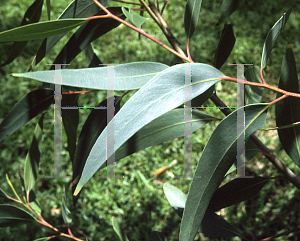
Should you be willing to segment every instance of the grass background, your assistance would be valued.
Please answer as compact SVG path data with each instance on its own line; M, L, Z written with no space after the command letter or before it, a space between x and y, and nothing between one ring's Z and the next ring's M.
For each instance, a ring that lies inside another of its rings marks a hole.
M176 179L171 176L182 176L183 168L183 137L144 149L115 163L115 176L124 176L124 179L106 179L92 178L84 187L74 215L73 233L77 236L82 236L82 232L93 240L117 240L117 236L112 228L111 217L116 217L130 240L148 240L149 233L153 230L164 232L167 240L177 240L180 224L180 219L168 203L162 188L163 183L167 182L187 193L191 179ZM299 74L299 24L300 20L299 7L295 1L253 1L244 2L229 20L233 25L237 41L227 63L252 63L259 66L263 44L269 30L289 7L294 8L284 30L270 56L265 78L268 83L277 86L279 78L282 59L288 41L292 44ZM284 180L276 180L268 183L259 194L251 199L218 212L242 234L251 240L256 240L298 227L300 219L300 195L298 190ZM180 62L178 58L142 35L140 41L136 32L122 25L92 43L96 53L103 63L126 63L140 61L162 62L171 66ZM54 226L67 232L60 211L64 185L69 179L47 179L43 177L53 175L53 105L49 109L44 122L45 131L41 145L41 168L39 181L36 187L36 194L41 204L43 217ZM0 123L19 100L31 91L41 87L41 83L32 80L10 77L10 73L27 71L41 41L32 41L14 62L0 69L1 108ZM215 26L220 16L221 1L203 1L196 31L190 43L190 51L194 62L212 64L223 26ZM18 166L23 169L26 155L31 142L32 133L39 117L37 117L0 142L0 156L2 165L0 171L1 188L9 190L5 178L6 172L19 191ZM175 36L181 44L182 49L186 51L186 40L183 24L184 9L186 1L169 0L163 16ZM0 32L19 26L24 13L32 1L13 1L5 1L0 8ZM0 232L0 240L31 240L49 235L49 231L34 224L15 227L2 228ZM257 135L290 169L299 175L299 169L281 148L276 131L258 131ZM280 175L262 154L258 154L256 158L246 164L246 175L270 177ZM204 147L218 123L216 122L193 133L193 165L195 169ZM228 82L223 82L217 86L217 95L228 105L236 105L236 84ZM74 31L66 35L40 64L35 67L35 71L49 69L46 65L52 62ZM95 92L80 96L79 105L95 105L105 98L101 92ZM145 31L161 41L168 43L155 22L149 19L142 27ZM152 177L152 172L176 159L179 163L146 185L144 181ZM52 6L51 19L56 19L68 5L69 1L53 1ZM71 64L70 68L86 68L85 55L81 53ZM3 63L8 57L11 43L0 44L0 59ZM68 161L68 152L63 151L63 175L71 175L71 165ZM275 127L274 108L269 111L265 128ZM225 65L220 69L226 75L236 77L236 68ZM263 103L275 99L276 93L264 89ZM278 238L277 240L298 240L299 232ZM90 110L80 110L80 130ZM217 110L208 110L207 113L223 119L223 115ZM222 240L200 236L197 240ZM46 8L44 10L41 21L47 21ZM105 175L105 170L101 170L94 176ZM121 3L113 2L108 6L121 6ZM238 237L223 239L224 240L242 240ZM209 100L205 105L214 106Z

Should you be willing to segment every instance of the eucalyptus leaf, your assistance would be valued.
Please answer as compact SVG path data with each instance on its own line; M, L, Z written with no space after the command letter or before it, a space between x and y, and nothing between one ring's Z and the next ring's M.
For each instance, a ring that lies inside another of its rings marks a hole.
M0 204L0 227L15 226L26 223L30 223L34 221L36 220L28 213L24 211L24 210L13 205L7 204Z
M210 201L214 193L221 183L225 175L228 170L236 160L237 144L237 140L242 139L246 141L254 131L263 127L266 119L266 111L270 105L264 104L258 104L241 107L245 112L245 129L243 130L237 136L236 125L237 110L226 117L217 127L214 131L205 147L197 166L195 174L191 184L186 203L180 229L179 240L193 240L201 223ZM243 135L245 130L245 136Z
M261 68L263 69L266 67L268 58L275 44L275 43L279 36L282 32L292 10L292 8L291 8L286 12L285 12L281 18L276 22L269 32L265 40L263 48L261 64Z
M203 64L179 64L171 67L161 72L154 77L145 85L128 101L126 103L101 134L97 140L90 153L84 168L82 175L76 188L74 195L76 196L85 184L102 165L102 164L118 150L120 146L144 126L160 116L186 102L184 94L187 87L192 87L191 100L204 92L217 82L224 76L220 71L209 65ZM106 155L106 143L107 129L113 126L114 130L114 148L111 148ZM185 71L192 71L193 76L191 85L185 85L184 82Z
M190 39L193 35L197 25L199 17L202 0L187 0L186 6L185 8L184 21L185 31L188 39Z
M12 29L6 31L0 32L0 42L7 42L16 41L14 42L41 39L48 37L54 36L59 34L64 33L75 28L79 26L87 21L86 19L65 19L63 20L57 20L41 22L30 24ZM19 37L22 36L22 38Z
M46 89L39 89L33 91L29 93L16 104L7 116L3 120L0 125L0 142L6 135L10 135L37 115L48 108L53 101L54 90Z
M149 81L152 77L156 75L163 70L169 67L164 64L152 62L132 62L134 63L123 64L114 66L115 80L114 90L126 90L139 89ZM108 89L107 84L108 79L107 74L107 67L99 67L95 68L73 69L61 69L62 80L61 85L78 87L94 89L106 90ZM49 70L47 71L40 71L34 72L18 73L12 74L12 76L19 77L24 77L37 80L46 83L53 84L54 80L55 70Z
M292 49L290 45L288 45L283 61L282 65L280 79L278 88L291 92L300 94L299 88L299 84L297 71L296 64ZM283 126L292 124L300 121L300 99L296 97L288 97L276 103L275 115L276 117L276 126L280 127ZM300 167L300 128L299 124L289 128L281 129L277 129L278 133L279 139L283 147L286 152L297 166ZM278 93L277 98L283 95Z
M122 7L122 10L124 14L136 27L141 28L141 26L147 19L141 16L136 13L131 9L129 7L128 11L126 8Z

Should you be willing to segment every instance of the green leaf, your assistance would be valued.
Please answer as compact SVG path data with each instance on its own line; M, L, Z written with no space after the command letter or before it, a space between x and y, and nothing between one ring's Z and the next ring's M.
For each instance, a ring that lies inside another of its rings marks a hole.
M180 108L168 112L159 117L146 125L135 134L122 145L115 153L115 161L119 160L127 156L144 149L149 146L155 145L170 140L184 136L184 132L185 126L188 122L184 121L184 109ZM197 130L213 120L214 118L202 112L197 110L192 110L192 132Z
M200 12L201 4L202 4L202 0L187 0L186 6L185 8L184 21L185 31L188 39L190 39L193 35L197 25Z
M232 24L225 24L223 29L222 32L222 33L218 46L215 56L214 61L214 66L219 70L226 61L230 55L231 52L235 44L236 40L236 39L234 35Z
M129 240L126 235L120 227L120 226L116 218L113 215L112 220L112 222L113 228L117 234L120 240L123 241L129 241Z
M253 86L249 85L245 85L245 96L244 101L245 99L245 105L253 104L258 103L260 102L262 97L264 88L260 87ZM262 83L262 81L260 75L260 70L258 66L249 66L245 72L245 77L247 81L258 83Z
M33 188L36 182L36 180L38 176L38 172L40 157L39 144L42 138L43 123L44 115L47 113L43 113L39 120L38 124L37 124L34 132L32 142L28 153L26 157L25 163L24 174L24 182L26 194L28 194Z
M7 135L11 134L29 121L40 113L47 109L51 103L53 103L54 90L44 89L38 89L40 90L35 90L29 93L16 104L10 112L5 118L0 125L0 141Z
M218 25L223 21L229 17L239 6L239 5L244 2L241 0L223 0L223 2L221 8L221 16L217 24Z
M250 135L256 130L264 126L266 115L266 111L270 105L264 104L258 104L241 107L244 112L245 110L245 130L240 131L242 132L237 135L236 128L236 120L237 112L239 109L227 116L217 127L214 131L205 147L200 159L192 182L190 188L180 228L179 240L193 240L204 216L205 212L214 193L221 183L225 175L228 170L236 160L237 144L237 140L243 140L247 141ZM243 136L244 132L245 131L245 136Z
M238 231L221 217L210 210L207 210L201 223L200 227L198 231L202 233L207 236L214 237L233 237L238 235ZM174 209L179 216L182 217L184 208L186 203L187 195L180 190L173 186L169 184L164 184L163 188L166 196L170 204Z
M84 23L72 36L67 43L62 49L52 64L68 64L82 51L86 48L86 46L101 36L105 34L113 29L117 27L122 23L114 19L106 18L99 19L94 19ZM126 17L122 13L121 7L112 7L107 9L113 14L124 20ZM103 10L94 15L97 16L106 15L106 12ZM51 69L55 69L55 65L51 65Z
M24 210L12 205L6 204L0 204L0 227L14 226L26 223L29 223L36 220L31 216L31 215L24 211Z
M217 189L212 198L209 204L208 209L213 211L217 211L221 209L241 202L249 199L256 195L271 178L257 177L251 178L236 178L221 187Z
M107 113L107 109L93 109L86 120L82 128L78 141L76 148L74 161L72 164L73 172L72 183L73 181L72 192L76 189L74 183L77 183L81 175L85 164L89 154L93 146L101 133L105 128L107 124L107 114L110 115L113 110L111 109L109 113ZM116 104L115 109L116 114L120 109L120 102L118 102L120 97L116 96L115 97ZM107 100L103 100L98 106L107 106ZM75 207L75 205L79 197L79 195L73 197L73 203ZM76 177L78 180L75 182ZM104 162L104 167L106 166Z
M51 5L50 0L46 0L47 12L48 19L50 22L51 18L50 12L51 10Z
M286 53L284 57L282 65L280 78L279 83L279 88L287 91L299 94L299 84L298 80L296 64L292 49L292 48L288 46ZM276 126L280 127L283 126L292 124L300 121L300 99L295 97L288 97L276 103L275 116L276 114ZM281 143L283 147L286 152L297 166L300 167L300 126L298 125L292 127L283 129L278 129L278 135ZM277 94L277 98L283 95L281 94Z
M20 25L20 26L24 26L30 24L38 22L40 19L41 14L42 10L43 2L45 0L35 0L35 2L29 7L25 13L22 21ZM4 63L0 65L0 67L6 65L10 63L18 56L19 56L25 47L28 41L22 41L20 42L14 42L14 43L11 48L11 52L9 57Z
M268 58L270 54L270 53L274 46L277 39L282 32L292 10L292 8L291 8L286 12L285 12L281 18L276 22L269 32L265 40L263 48L261 64L261 68L263 69L266 67Z
M181 64L179 65L173 66L161 72L153 78L137 92L135 94L122 108L114 118L114 121L109 123L106 128L101 134L97 140L90 153L86 163L81 177L75 191L76 196L85 184L102 165L106 161L106 129L109 127L114 126L114 136L115 140L114 145L114 152L132 136L144 126L160 116L186 102L184 95L185 87L192 87L192 99L204 92L218 81L220 77L225 77L222 73L210 65L202 64ZM192 76L193 76L191 85L185 85L184 83L185 69L192 71ZM108 158L114 154L108 151L107 158Z
M77 138L77 130L79 122L79 110L78 108L76 109L63 109L62 119L65 131L66 131L68 145L66 149L67 149L70 155L70 159L73 163L75 154ZM71 94L73 95L65 94L67 95L63 95L61 103L62 107L71 106L78 106L78 94Z
M68 208L66 202L66 194L68 190L66 186L64 189L64 195L62 201L62 214L65 224L69 225L72 221L72 214Z
M122 10L124 14L133 24L134 25L139 28L141 28L141 26L147 19L139 15L133 11L133 10L129 8L130 9L126 8L130 11L125 10L127 9L123 7L122 6Z
M75 18L86 18L92 16L101 10L94 2L90 1L77 1L73 0L69 5L63 12L59 17L58 19L67 19L74 18L74 10L75 12ZM40 47L36 56L36 66L45 56L56 44L59 40L67 34L67 32L65 32L65 33L47 38L46 37ZM103 6L107 6L110 1L111 0L101 0L99 1ZM75 10L75 6L76 4L76 8Z
M38 199L37 199L35 194L33 190L31 190L29 194L29 203L33 211L38 214L41 214L41 209Z
M132 62L134 63L123 64L114 66L115 74L115 81L114 90L126 90L139 89L144 85L153 77L163 70L169 67L164 64L152 62ZM107 67L99 67L95 68L73 69L61 69L62 77L63 75L61 85L78 87L102 90L107 90ZM18 73L12 74L12 76L19 77L24 77L52 84L54 83L55 70L49 70L47 71L30 72L22 73Z
M212 86L202 94L198 96L191 100L191 107L199 107L203 104L210 98L213 93L215 89L215 85ZM181 105L180 108L184 108L184 105Z
M6 31L0 32L0 42L23 41L42 39L46 37L54 36L59 34L64 33L77 27L86 22L88 20L81 18L83 19L70 19L58 20L48 21L30 24L12 29ZM22 36L22 38L19 37Z

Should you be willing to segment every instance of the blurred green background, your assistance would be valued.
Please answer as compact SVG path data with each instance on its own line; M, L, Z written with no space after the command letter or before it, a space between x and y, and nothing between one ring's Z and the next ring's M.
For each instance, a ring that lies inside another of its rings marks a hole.
M178 240L180 219L168 203L162 188L164 181L172 184L187 194L192 179L173 178L183 174L183 137L146 149L116 162L115 167L115 176L124 176L124 179L101 179L96 176L105 175L105 170L98 171L92 179L85 185L77 205L78 209L74 213L73 234L79 237L85 234L92 240L118 240L117 236L112 227L111 217L115 216L130 240L148 240L149 233L153 230L164 232L167 240ZM299 24L300 20L299 7L295 1L277 0L256 1L252 0L243 2L239 8L227 21L232 23L237 41L231 55L221 70L225 75L236 77L236 67L228 66L228 63L252 63L259 67L264 40L270 29L289 7L294 7L290 17L270 56L265 78L268 83L277 86L279 78L282 60L288 41L292 44L297 64L298 74L300 69ZM271 236L284 231L299 227L300 215L300 197L299 190L285 180L276 180L268 183L258 195L249 200L222 210L220 214L242 234L252 241ZM179 58L143 36L138 40L138 33L122 25L92 43L97 55L103 63L126 63L140 61L162 62L170 66L180 62ZM47 179L43 177L53 175L53 105L48 110L44 123L44 133L41 149L40 178L35 190L43 211L42 215L50 224L67 232L60 212L64 185L69 179ZM42 41L31 41L17 59L12 63L0 69L1 108L0 123L19 100L31 91L41 87L41 83L33 80L10 77L10 73L26 72ZM203 1L197 28L190 44L190 51L194 62L213 64L214 56L222 30L223 25L216 26L220 13L222 1ZM23 171L25 158L30 145L33 131L38 120L38 116L11 135L6 137L0 144L1 167L0 172L1 188L8 190L4 174L8 174L13 184L20 190L18 174L18 165ZM183 23L184 10L186 1L169 0L163 15L174 35L179 41L183 50L186 51L186 39ZM1 2L0 13L0 32L19 26L25 12L33 1L11 1ZM2 228L0 232L0 240L31 240L49 235L49 231L35 224L15 227ZM299 169L283 151L275 130L255 133L294 173L299 174ZM280 175L262 154L258 154L256 158L246 164L246 175L271 177ZM194 172L202 151L212 132L219 122L214 122L193 133L193 160ZM217 95L229 106L236 106L236 84L229 82L222 82L217 85ZM67 34L34 70L46 70L72 34L74 30ZM166 38L146 12L144 16L150 18L143 24L143 29L157 39L167 44ZM105 93L93 92L79 97L79 104L92 106L101 102L105 97ZM68 5L70 1L52 1L51 19L56 19ZM147 184L143 181L152 177L152 173L161 167L167 165L174 160L178 160L177 164ZM81 52L68 68L86 68L85 55ZM0 59L3 63L8 57L12 43L0 44ZM68 152L63 150L63 175L71 175L71 165L68 160ZM275 127L273 106L269 111L265 128ZM265 89L262 102L268 102L275 99L276 93ZM299 232L281 237L275 240L299 240ZM211 238L197 235L197 240L242 240L238 237L225 239ZM80 130L90 110L80 110ZM217 109L209 109L206 113L221 118L225 118ZM44 8L41 21L47 21L46 7ZM120 3L112 2L109 6L125 6ZM215 106L209 99L206 106ZM68 144L64 138L64 148ZM132 92L125 99L132 97ZM160 8L164 5L160 0ZM225 183L232 179L226 178Z

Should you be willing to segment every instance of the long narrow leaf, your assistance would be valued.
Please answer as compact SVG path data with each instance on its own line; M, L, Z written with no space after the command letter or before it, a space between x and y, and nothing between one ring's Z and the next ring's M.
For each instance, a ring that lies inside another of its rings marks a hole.
M276 22L269 32L265 40L263 48L261 64L261 68L263 69L266 67L268 58L275 44L275 43L279 36L282 32L292 10L292 8L291 8L286 12L285 12L281 18Z
M237 230L221 217L210 210L207 210L201 223L200 227L198 231L202 233L207 236L214 237L233 237L238 235ZM187 199L187 195L180 190L173 186L169 184L165 183L163 187L166 196L170 204L174 209L178 215L182 218L183 212Z
M221 209L241 202L251 198L257 194L270 179L262 177L255 177L251 178L238 178L234 179L216 190L209 204L208 208L213 211L217 211Z
M19 27L9 30L0 33L0 42L7 42L16 41L14 42L23 41L34 40L38 39L42 39L46 37L54 36L59 34L64 33L77 27L88 20L82 18L80 19L69 19L49 21L35 23Z
M115 161L122 159L124 157L153 145L159 144L163 142L184 136L184 132L185 126L188 122L184 122L184 108L179 108L166 113L146 125L134 135L129 139L116 151L115 156ZM192 125L192 132L197 130L214 119L214 118L202 112L197 110L193 110L191 123ZM189 133L185 133L186 136Z
M53 90L42 89L32 91L28 94L15 105L11 111L5 118L0 125L0 141L7 135L11 134L29 121L37 115L48 108L51 103L53 103L53 94L54 94Z
M114 125L114 135L115 139L114 148L114 152L126 141L144 126L165 113L177 107L185 102L184 93L186 87L192 86L192 99L201 94L217 82L219 81L219 78L225 76L219 71L210 65L202 64L183 64L179 65L173 66L163 71L154 77L135 94L122 108L101 134L96 143L93 147L90 153L79 182L75 191L76 196L85 184L103 164L106 160L106 128L107 129ZM191 85L185 85L184 83L185 69L190 69L193 76ZM113 155L113 152L108 151L107 158Z
M152 77L156 75L163 70L169 67L164 64L159 63L147 62L135 62L132 63L117 65L114 67L115 79L115 83L114 90L126 90L139 89L149 81ZM61 85L71 86L78 87L102 90L107 90L107 67L99 67L95 68L75 69L65 69L61 70L62 76L62 80ZM31 72L21 73L15 73L11 76L20 77L24 77L34 79L45 83L54 84L54 80L55 70L50 70L46 71Z
M233 30L232 24L225 24L223 29L222 32L222 33L218 46L215 56L214 61L214 66L219 70L228 58L235 44L236 40Z
M290 92L299 93L299 85L296 64L292 49L289 45L286 51L286 53L284 57L281 70L281 74L279 82L279 88L283 89ZM276 116L276 125L279 127L292 124L300 121L300 99L295 97L289 97L282 100L276 104L276 108L275 112ZM278 129L278 135L281 143L283 147L286 152L298 167L300 167L300 126L298 125L292 127L284 129ZM277 98L283 95L282 94L278 94Z
M185 31L187 35L187 38L190 39L193 35L197 25L199 17L202 0L187 0L186 6L185 8L184 21Z
M112 30L120 25L120 22L114 19L106 18L97 19L91 20L83 24L72 36L67 43L62 49L54 61L53 64L68 64L82 51L86 48L86 46L101 36ZM120 7L113 7L108 9L111 13L119 17L124 20L127 18L123 15ZM96 16L106 15L106 14L103 10L94 15ZM55 65L52 65L50 69L55 69Z
M94 2L90 1L79 1L75 2L75 0L73 0L69 5L63 12L59 17L58 19L82 18L86 18L92 16L101 10ZM38 64L45 56L56 44L61 38L67 34L67 32L65 32L65 33L47 38L45 38L41 46L40 47L36 56L36 64ZM110 0L99 0L99 1L103 6L107 6L109 4ZM74 10L75 12L75 17L74 14ZM75 10L75 6L76 4L76 8Z
M193 240L204 216L205 212L214 193L222 181L227 171L236 160L237 144L237 140L247 140L254 131L264 126L266 115L266 111L270 105L263 104L244 106L245 116L245 136L243 136L244 130L237 136L236 127L236 111L227 116L217 127L212 134L202 154L197 167L194 178L191 184L181 224L179 239L180 241L185 240L189 241Z
M24 181L26 196L32 190L36 182L36 181L38 174L38 170L40 158L39 142L41 141L42 135L43 125L43 121L45 113L40 117L40 119L37 125L33 134L33 137L31 145L25 161L24 176Z
M22 21L20 25L20 26L24 26L30 24L35 23L39 21L41 16L42 8L44 0L35 0L35 2L29 7L25 13ZM22 41L20 42L14 42L13 46L11 48L11 52L9 57L0 67L6 65L10 63L18 56L19 56L27 44L28 41Z
M26 212L24 210L12 205L6 204L0 204L0 227L14 226L35 221L35 219L30 215Z

